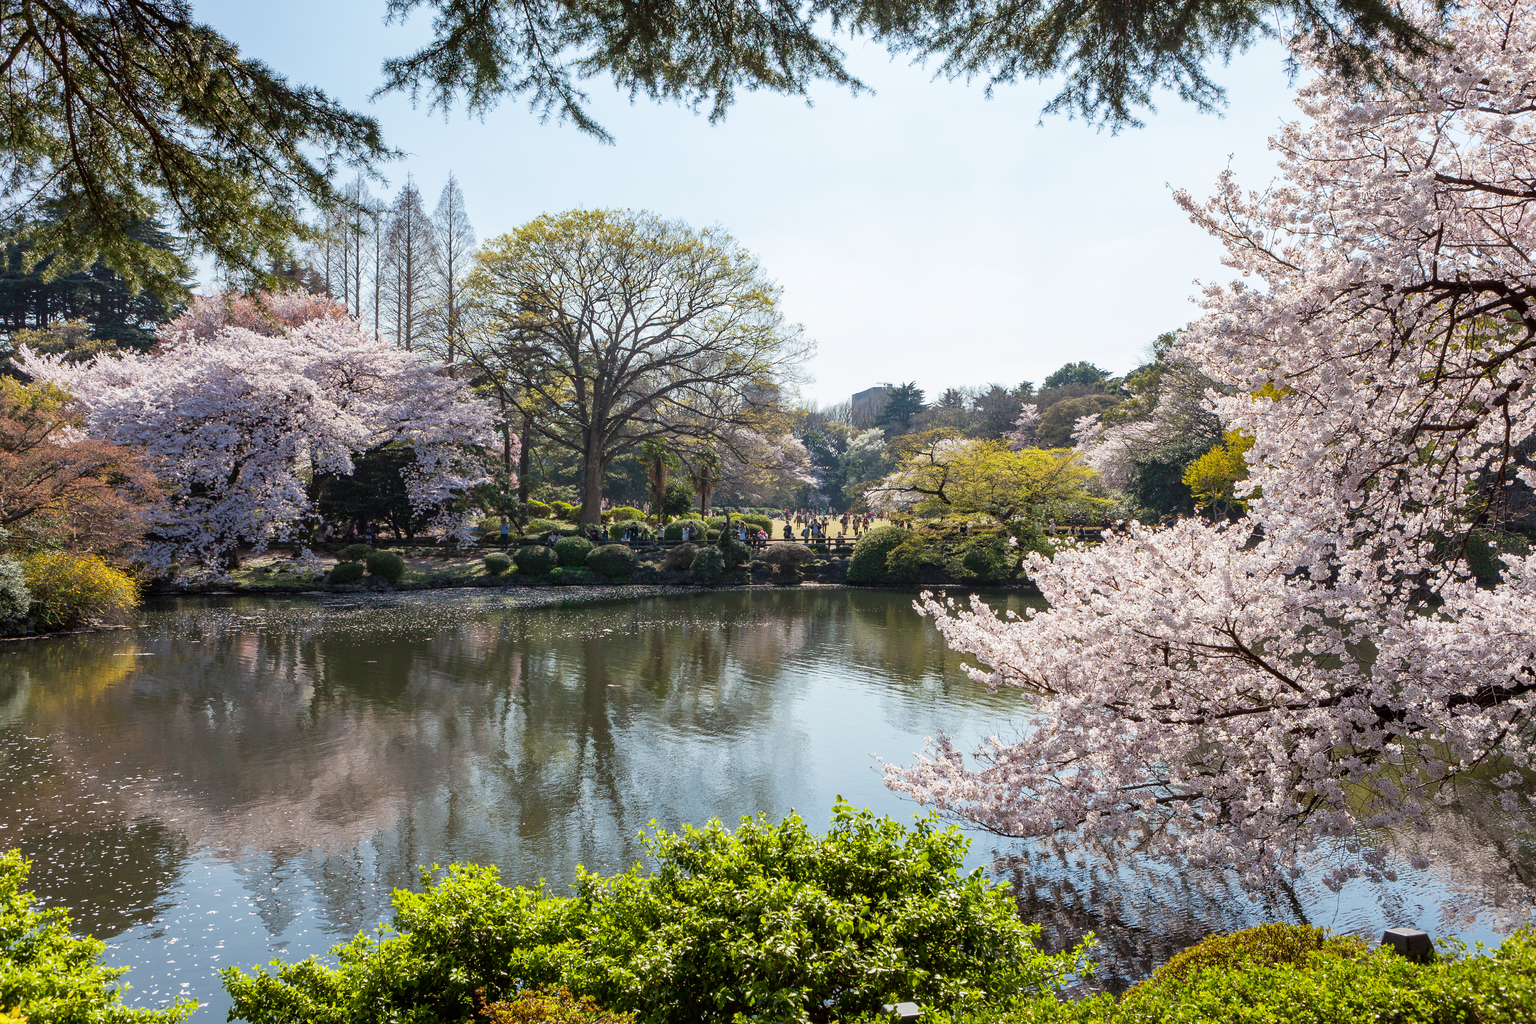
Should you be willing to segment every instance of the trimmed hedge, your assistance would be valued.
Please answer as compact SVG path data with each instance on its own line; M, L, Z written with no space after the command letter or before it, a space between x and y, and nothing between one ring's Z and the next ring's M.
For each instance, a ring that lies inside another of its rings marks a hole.
M666 525L663 536L668 540L678 540L682 538L682 529L685 524L690 525L694 528L694 540L704 540L707 528L702 520L695 519L679 519Z
M588 554L595 546L591 541L579 536L564 537L554 545L554 549L559 558L561 567L582 567Z
M559 557L553 548L542 545L532 545L519 548L513 557L520 573L531 576L538 576L548 574L560 564Z
M1388 949L1370 949L1358 939L1329 935L1314 927L1272 924L1209 939L1181 953L1118 999L1107 995L1072 1003L1049 997L968 1013L961 1024L1252 1024L1295 1021L1310 1024L1527 1024L1536 1019L1536 934L1528 927L1511 935L1492 954L1467 956L1464 944L1443 942L1440 956L1433 963L1417 964Z
M386 579L393 584L398 584L403 578L405 571L404 559L396 552L388 550L374 550L369 553L365 562L368 574Z
M586 555L585 564L588 569L608 577L619 577L631 575L635 569L636 561L634 553L628 546L621 544L611 544L594 548Z
M726 562L723 554L718 547L711 545L700 548L694 557L690 569L691 573L695 579L703 581L711 581L720 577L726 570Z
M346 561L340 562L331 569L328 578L329 582L335 584L345 584L355 582L361 579L365 572L365 567L361 562Z
M373 549L370 545L363 543L355 543L342 547L337 553L338 562L353 562L362 563Z
M608 515L611 522L621 522L637 520L642 520L646 517L642 510L631 506L618 506L609 511Z
M873 529L864 534L854 546L848 570L847 578L849 583L876 583L889 581L887 558L890 552L912 537L912 532L892 525Z
M690 542L681 544L668 550L662 561L662 569L669 571L685 571L690 568L699 550L699 546Z
M551 511L554 517L563 520L572 520L572 517L579 512L579 506L562 501L555 501L550 504Z
M493 552L484 556L483 562L486 573L492 576L500 576L509 570L513 564L510 556L501 552Z

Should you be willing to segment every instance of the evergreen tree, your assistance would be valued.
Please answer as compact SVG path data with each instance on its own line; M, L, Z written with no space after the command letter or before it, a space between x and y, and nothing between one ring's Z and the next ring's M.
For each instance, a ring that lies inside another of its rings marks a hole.
M914 381L891 388L887 393L882 412L882 420L889 430L904 432L909 428L913 417L923 412L925 408L923 390L917 387Z
M154 342L154 327L172 318L180 310L147 291L135 292L127 282L100 260L87 267L62 265L62 257L48 256L34 262L27 238L32 232L24 226L6 236L0 268L0 333L10 336L25 330L44 330L71 321L83 321L89 328L90 336L112 347L148 348ZM139 243L169 251L175 250L175 240L157 225L143 224L131 231ZM184 291L191 283L185 276L176 278L177 289Z

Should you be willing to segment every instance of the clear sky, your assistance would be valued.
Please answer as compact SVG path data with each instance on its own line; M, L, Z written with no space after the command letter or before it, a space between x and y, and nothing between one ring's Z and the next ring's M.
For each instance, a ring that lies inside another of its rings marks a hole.
M815 90L811 107L794 97L745 95L720 125L676 106L630 101L605 80L589 83L593 111L618 140L610 147L556 122L542 125L521 103L508 102L481 121L454 111L446 120L397 96L370 103L382 58L413 50L425 23L384 26L384 0L200 0L195 13L241 46L243 52L380 119L388 142L410 156L385 170L392 187L414 174L430 209L451 169L464 187L469 215L482 240L510 230L538 214L583 207L644 208L698 225L721 224L755 253L784 291L784 309L818 344L803 393L815 403L833 403L875 383L914 380L933 397L944 387L1041 379L1064 362L1084 358L1119 373L1138 365L1151 339L1194 318L1195 280L1226 279L1216 244L1188 222L1171 201L1171 187L1206 195L1229 160L1245 187L1267 185L1275 167L1265 141L1293 111L1278 46L1261 47L1217 72L1231 96L1225 117L1202 115L1169 96L1144 128L1113 134L1057 115L1041 121L1039 111L1054 92L1049 83L999 88L990 101L979 84L948 83L877 48L850 42L850 67L877 92L854 97L827 85Z

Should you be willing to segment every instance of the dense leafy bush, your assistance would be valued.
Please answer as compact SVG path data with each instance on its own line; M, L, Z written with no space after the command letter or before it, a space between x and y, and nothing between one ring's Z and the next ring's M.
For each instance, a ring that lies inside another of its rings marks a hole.
M549 505L541 501L535 500L530 500L523 505L523 512L531 519L550 517L552 511Z
M572 536L563 538L554 545L554 549L559 558L560 566L565 567L580 567L584 565L587 556L595 546L591 541L579 536Z
M29 865L16 850L0 853L0 1017L36 1024L170 1024L185 1018L196 1006L196 1001L181 1002L162 1010L131 1009L122 1005L117 980L126 969L104 967L100 958L106 947L99 939L72 936L67 913L63 909L36 910L33 894L23 890Z
M512 1000L483 1005L480 1016L489 1024L634 1024L634 1015L603 1010L592 998L575 996L569 990L559 986L547 986L535 991L525 991Z
M752 552L748 545L732 536L723 537L717 544L723 556L726 568L733 569L751 560Z
M329 581L334 584L345 584L355 582L361 579L365 572L365 565L359 562L346 561L337 563L331 570L328 577Z
M684 543L668 550L662 561L662 569L670 571L685 571L691 567L700 546L690 543Z
M798 566L815 559L815 552L808 546L798 543L782 543L769 546L762 556L762 560L774 566Z
M745 514L737 517L741 521L746 523L754 529L760 529L764 531L770 531L772 527L772 520L769 516L756 514Z
M932 538L921 531L914 531L887 553L885 580L893 582L908 582L918 579L923 573L940 565L943 558L942 552Z
M888 581L887 557L890 552L912 536L911 531L892 526L874 528L866 533L856 542L850 561L847 578L850 583L875 583Z
M532 545L519 548L513 557L520 573L535 576L544 575L550 572L560 564L559 556L554 549L543 545Z
M586 555L585 564L587 568L601 575L611 577L619 577L631 575L635 569L636 559L633 551L628 546L620 544L611 544L594 548Z
M620 520L612 523L608 528L608 537L613 540L621 540L626 530L638 530L638 539L643 540L650 540L655 538L655 529L641 521L635 520Z
M640 509L630 506L617 506L610 510L608 514L611 522L621 522L637 520L644 520L645 514Z
M51 629L66 628L89 619L137 607L139 598L137 585L129 576L109 566L97 556L52 551L34 553L23 561L23 575L32 599L30 614L41 626Z
M510 556L501 552L492 552L484 556L483 562L486 573L492 576L500 576L509 570L513 564Z
M26 583L25 570L13 559L4 556L0 561L0 635L9 635L19 631L26 625L32 602L32 595Z
M404 578L405 566L403 558L396 552L388 550L373 550L366 556L365 564L369 575L383 578L394 584L398 584Z
M931 816L910 827L839 803L824 837L793 814L779 823L746 818L734 832L717 822L672 833L659 829L645 841L654 867L602 878L579 869L571 898L501 885L495 868L456 864L421 892L396 891L392 933L377 941L363 936L340 948L335 969L315 959L250 976L232 968L222 974L237 1016L255 1024L405 1020L418 1024L467 1020L481 988L487 1000L502 1000L526 988L557 984L648 1024L723 1023L742 1017L780 1021L829 1021L876 1013L896 997L915 999L937 1017L987 992L1041 993L1077 962L1072 955L1048 956L1034 946L1039 929L1022 924L1007 888L988 886L979 870L961 874L967 839Z
M706 581L711 581L719 578L726 570L725 558L719 547L709 545L698 549L692 561L690 571L695 580Z
M343 547L338 551L337 556L339 562L363 562L373 549L370 545L363 543L354 543Z
M530 520L523 531L525 536L542 536L554 531L566 536L577 534L580 530L579 525L548 519Z
M955 575L981 582L994 582L1007 578L1016 563L1016 557L1011 555L1005 541L1000 537L987 537L965 546L958 556Z
M678 540L682 538L682 530L685 525L689 525L694 529L693 537L697 540L704 539L707 528L703 521L696 519L679 519L665 526L664 537L668 540Z
M550 504L550 508L553 516L557 519L570 521L574 521L574 517L579 511L579 506L562 501L555 501Z
M1061 1002L1052 997L1021 1002L1005 1010L972 1012L964 1024L1249 1024L1302 1021L1312 1024L1453 1024L1523 1024L1536 1019L1536 935L1527 929L1510 936L1491 954L1470 956L1459 942L1444 946L1437 961L1419 965L1389 950L1370 951L1359 939L1326 936L1319 928L1274 924L1208 940L1179 955L1118 999L1106 995L1079 1002Z

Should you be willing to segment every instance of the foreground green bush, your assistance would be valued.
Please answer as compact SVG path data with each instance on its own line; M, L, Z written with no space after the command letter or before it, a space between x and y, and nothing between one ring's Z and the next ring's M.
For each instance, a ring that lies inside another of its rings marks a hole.
M645 514L641 509L631 506L616 506L608 514L610 522L625 522L645 519Z
M0 635L9 635L22 631L26 626L32 603L32 595L26 583L25 571L19 563L8 557L0 557Z
M720 548L713 545L709 545L698 549L691 563L690 571L694 579L701 581L712 581L723 575L727 567L726 560Z
M1529 1024L1536 1019L1536 934L1527 928L1509 937L1492 954L1468 956L1460 943L1443 946L1439 959L1429 964L1416 964L1389 950L1369 950L1363 942L1303 926L1269 925L1210 939L1180 954L1118 999L1106 995L1074 1003L1044 997L1022 1001L1007 1009L974 1011L965 1016L965 1024L1170 1024L1358 1024Z
M887 555L912 536L912 532L893 526L884 526L867 531L856 543L849 564L847 579L850 583L876 583L888 581Z
M554 549L543 545L532 545L520 548L514 555L514 560L520 572L526 575L537 576L548 574L559 565L559 558Z
M403 559L397 552L386 550L373 550L367 556L365 562L366 568L369 575L383 578L394 584L400 583L404 576L406 566Z
M335 584L345 584L355 582L361 579L365 572L365 566L358 562L340 562L331 569L328 578L329 582Z
M559 559L560 565L564 567L582 567L587 556L595 546L591 541L583 537L573 536L563 538L554 545L554 549Z
M483 564L487 574L493 576L500 576L509 570L513 564L510 556L501 552L493 552L485 555L483 559Z
M77 625L88 619L132 609L139 604L138 587L132 578L108 565L97 555L81 555L60 551L46 551L29 555L22 564L26 588L32 599L30 614L44 629L60 629Z
M487 1003L510 998L525 989L558 984L610 1010L633 1013L642 1024L730 1023L738 1014L760 1020L821 1022L871 1014L896 997L916 999L937 1016L990 992L1044 993L1077 963L1074 954L1048 956L1035 947L1038 929L1021 924L1007 888L987 885L980 871L960 873L968 841L954 828L940 829L933 815L909 827L839 802L828 834L819 837L795 814L778 823L746 818L734 832L717 823L673 833L658 829L645 840L655 869L602 877L579 871L572 898L500 885L495 868L454 864L443 878L424 877L425 892L396 891L393 931L378 941L362 936L334 950L340 961L334 969L315 958L250 975L232 967L221 974L236 1016L257 1024L401 1021L423 1024L469 1021L480 989Z
M594 548L586 557L585 564L587 568L601 575L609 577L620 577L632 575L636 565L636 557L632 549L622 544L611 544Z
M197 1005L195 1001L182 1001L164 1010L131 1009L122 1005L118 979L125 969L104 967L100 959L106 945L94 938L77 938L70 933L68 915L63 909L34 910L35 897L24 889L29 864L17 850L0 853L0 1020L8 1017L34 1024L171 1024L186 1017Z
M353 562L362 563L373 549L370 545L363 543L353 543L340 548L337 554L338 562Z

